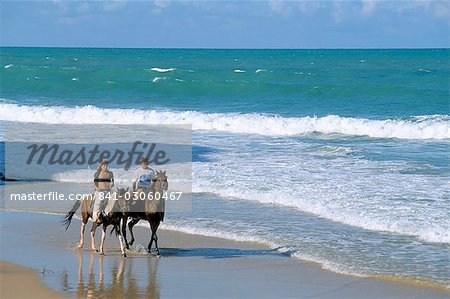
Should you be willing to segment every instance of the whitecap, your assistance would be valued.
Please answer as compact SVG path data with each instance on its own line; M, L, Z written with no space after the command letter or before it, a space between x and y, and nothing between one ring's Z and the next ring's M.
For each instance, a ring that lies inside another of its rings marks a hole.
M168 72L176 70L175 68L162 68L154 67L150 69L151 71L165 73L163 72Z
M165 77L156 77L151 81L154 83L155 83L160 80L164 80L167 78Z

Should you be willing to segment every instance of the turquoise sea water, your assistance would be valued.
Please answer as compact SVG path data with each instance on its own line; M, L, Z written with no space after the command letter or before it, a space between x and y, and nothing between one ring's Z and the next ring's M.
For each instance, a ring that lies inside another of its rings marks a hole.
M37 122L42 123L193 124L193 212L169 215L165 227L183 231L243 240L248 239L266 243L292 256L318 262L330 270L361 275L406 277L429 280L445 286L449 283L450 227L449 172L450 129L449 92L449 49L398 50L233 50L1 48L1 121L3 126L20 122ZM83 173L58 178L75 182L84 182Z
M58 104L67 106L92 104L98 107L113 108L122 108L192 110L210 112L249 112L272 113L288 116L326 115L331 114L372 118L405 117L416 115L446 114L448 110L448 69L449 49L431 50L224 50L104 49L2 48L2 96L7 99L19 101L24 104L54 105ZM154 67L174 71L160 72L150 71ZM6 65L13 65L5 70Z

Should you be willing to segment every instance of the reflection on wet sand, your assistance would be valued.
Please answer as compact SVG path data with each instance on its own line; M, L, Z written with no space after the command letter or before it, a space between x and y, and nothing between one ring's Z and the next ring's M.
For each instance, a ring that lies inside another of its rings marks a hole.
M66 271L63 272L62 277L63 290L69 293L74 294L79 298L160 298L160 293L156 278L157 269L159 260L158 258L139 258L131 259L117 258L109 256L104 257L95 253L90 253L88 269L83 269L83 261L86 257L86 253L81 252L77 252L78 268L77 279L69 276L73 273ZM148 263L148 271L143 271L147 273L133 271L133 264L137 262L140 263Z

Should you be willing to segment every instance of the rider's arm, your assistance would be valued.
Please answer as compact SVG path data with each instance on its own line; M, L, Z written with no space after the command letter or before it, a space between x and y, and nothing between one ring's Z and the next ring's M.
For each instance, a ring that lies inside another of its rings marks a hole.
M93 186L96 191L100 191L99 190L97 185L98 183L94 181Z
M110 185L111 189L114 185L114 176L112 171L110 171L110 177L111 181Z

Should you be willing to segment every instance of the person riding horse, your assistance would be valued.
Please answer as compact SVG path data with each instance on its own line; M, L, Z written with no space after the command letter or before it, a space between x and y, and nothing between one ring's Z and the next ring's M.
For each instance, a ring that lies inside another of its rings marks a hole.
M99 164L96 172L94 175L94 183L93 185L95 189L94 203L93 212L93 222L100 222L100 216L103 211L103 207L105 203L109 198L111 189L114 185L114 176L112 171L108 170L109 165L108 161L104 159Z
M133 177L132 181L131 190L134 192L138 192L135 194L138 194L142 192L149 192L151 185L155 179L155 173L153 169L148 166L149 163L148 158L142 158L140 162L140 166L139 167L136 171Z

